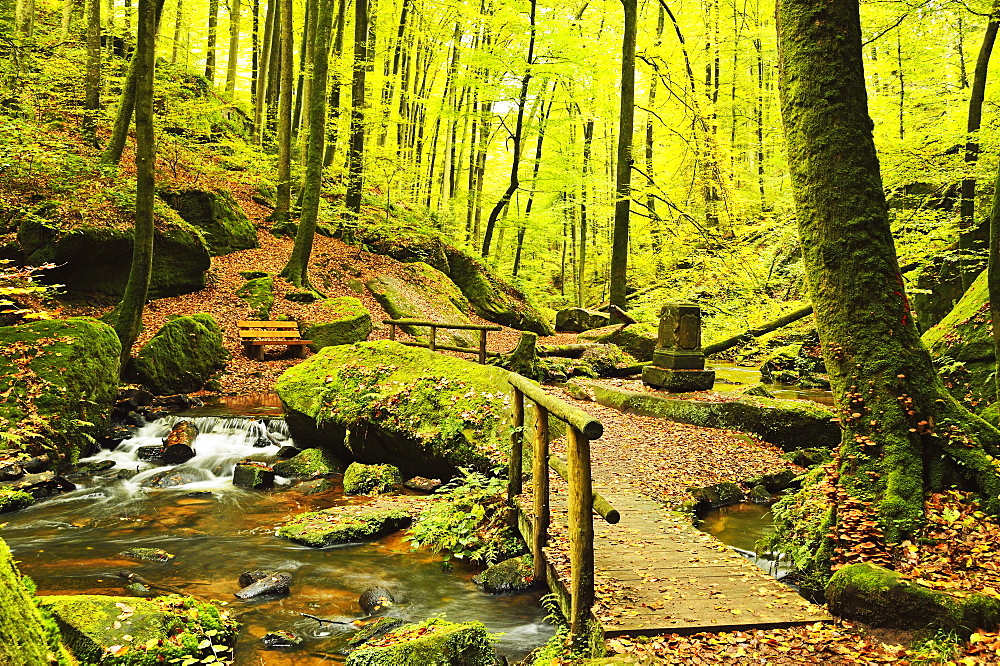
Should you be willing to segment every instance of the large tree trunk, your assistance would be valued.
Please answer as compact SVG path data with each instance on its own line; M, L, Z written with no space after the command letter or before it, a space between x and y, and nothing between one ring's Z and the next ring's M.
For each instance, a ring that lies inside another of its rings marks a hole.
M291 146L292 122L293 64L292 0L278 0L278 29L280 29L280 93L277 116L278 168L276 188L276 203L271 218L274 223L285 223L289 221L291 202Z
M259 59L258 72L255 82L254 117L254 141L259 145L263 144L264 129L266 124L267 92L268 83L271 73L270 66L273 43L273 36L276 20L276 0L269 0L265 16L263 41Z
M609 283L610 303L624 311L627 307L627 274L631 185L633 125L634 117L634 87L637 11L637 0L622 0L624 11L624 24L622 49L620 117L616 169L616 196Z
M132 261L128 280L120 307L115 328L122 345L121 368L125 368L133 345L141 329L142 317L152 270L154 227L153 217L155 149L153 127L153 79L155 59L155 36L158 11L153 0L139 0L137 20L138 36L133 58L136 62L135 112L136 128L136 203Z
M791 173L809 291L844 435L839 451L837 484L852 498L870 503L887 541L896 542L910 534L922 522L924 493L956 485L979 491L989 512L1000 512L1000 479L989 455L997 454L1000 432L962 407L944 388L919 337L906 296L892 238L867 105L861 48L858 0L781 0L777 12L780 92Z
M226 92L231 101L235 92L235 87L238 59L240 28L240 0L229 0L230 4L230 40L228 52L226 87Z
M97 126L97 115L100 108L101 64L101 47L100 43L101 31L100 6L102 0L87 0L87 66L85 78L85 99L82 132L86 141L95 147L98 147Z
M356 0L355 13L355 27L354 58L352 84L352 107L348 161L348 180L345 201L346 208L352 217L352 225L356 224L360 211L362 195L363 177L362 169L364 154L365 132L364 126L365 114L366 75L369 56L368 51L368 0Z
M217 29L219 9L219 0L209 0L209 10L207 34L206 51L205 70L204 75L210 84L214 83L216 60Z
M309 89L308 111L310 132L306 155L306 168L303 186L302 209L296 237L291 255L281 274L293 284L302 287L309 287L308 265L316 229L323 172L325 125L327 102L328 61L332 23L332 0L317 0L316 33L314 52L312 79Z

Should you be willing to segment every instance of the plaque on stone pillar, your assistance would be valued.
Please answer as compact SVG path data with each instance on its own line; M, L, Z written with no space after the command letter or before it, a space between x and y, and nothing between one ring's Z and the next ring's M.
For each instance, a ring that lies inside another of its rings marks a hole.
M705 361L701 346L701 313L698 304L684 302L668 302L661 308L657 348L654 353L651 365L643 370L643 380L648 384L677 392L707 390L714 384L714 371L704 371Z

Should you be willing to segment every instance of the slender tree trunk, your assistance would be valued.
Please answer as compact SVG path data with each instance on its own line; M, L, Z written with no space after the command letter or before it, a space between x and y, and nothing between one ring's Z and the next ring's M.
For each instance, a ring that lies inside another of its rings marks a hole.
M154 244L154 221L153 217L155 150L153 126L153 84L155 60L155 42L157 11L152 0L139 0L137 20L138 36L133 57L136 61L135 113L136 117L136 201L132 261L129 276L119 310L115 328L122 345L121 370L125 369L131 354L131 349L141 329L143 312L151 276Z
M74 12L78 0L64 0L61 13L61 39L64 41L68 40Z
M365 143L365 112L366 74L369 57L368 48L368 0L355 0L355 26L354 59L352 83L352 107L350 137L350 145L348 157L348 179L345 204L355 224L360 214L363 183L363 166Z
M925 492L957 486L979 490L987 512L1000 512L1000 479L989 455L997 455L1000 432L962 407L945 389L920 338L909 307L891 233L867 103L861 48L861 26L857 0L780 0L777 11L780 92L791 175L809 292L843 431L834 481L851 499L868 504L887 542L895 543L910 536L923 520ZM806 552L812 553L811 569L828 575L834 542L826 535L839 529L837 508L831 505Z
M255 139L258 145L262 145L264 130L266 124L267 88L271 73L270 66L273 43L273 34L275 26L276 9L278 0L268 0L268 4L265 19L263 46L260 58L260 67L256 81L254 119Z
M115 166L119 164L127 141L128 132L135 108L136 100L137 80L140 64L139 59L134 56L130 62L109 140L100 158L101 163L110 166ZM154 13L154 49L156 32L159 28L159 22L161 18L165 0L150 0L152 4Z
M756 139L756 158L758 185L760 200L761 212L767 212L771 210L767 199L765 186L764 119L765 90L764 67L761 39L754 39L754 43L756 54L757 95L755 109Z
M634 112L634 81L637 13L636 0L622 0L624 11L624 31L622 48L620 117L616 169L616 197L609 285L610 303L624 311L627 307L627 274L631 185L632 143Z
M256 111L256 103L258 87L258 82L260 70L260 0L253 0L252 9L251 55L251 103Z
M306 165L302 199L302 210L292 253L281 274L296 286L309 287L308 266L316 230L323 171L327 92L328 62L332 24L332 10L333 0L318 0L316 6L316 35L310 96L308 106L310 134L306 154Z
M182 28L184 13L184 9L183 0L177 0L175 20L171 53L171 62L178 65L178 55L180 48Z
M15 23L17 32L21 37L28 38L33 37L34 24L35 20L35 0L18 0L15 4Z
M987 277L991 322L1000 322L1000 165L998 168L989 222L988 273ZM994 372L994 386L995 396L1000 398L1000 325L991 325L994 359L996 365Z
M525 73L522 78L514 133L512 138L513 148L513 156L509 184L505 191L490 213L483 238L481 253L484 258L488 257L490 252L490 246L495 226L501 212L505 209L514 193L519 188L519 179L518 172L521 156L521 147L524 119L524 113L531 77L531 71L534 61L535 31L536 0L531 0L529 18L530 32Z
M531 218L540 168L543 144L547 122L550 115L554 99L550 98L539 121L538 134L536 142L532 176L532 186L525 207L524 216L525 220L519 224L517 235L516 246L511 277L517 277L520 269L522 249L527 227L527 223ZM545 95L546 85L543 84L540 98ZM557 86L553 86L553 97Z
M86 141L94 147L98 147L97 126L97 116L100 109L101 65L101 15L100 8L101 0L86 0L87 14L87 65L85 81L85 98L82 133Z
M981 125L983 105L991 55L1000 24L1000 20L991 19L986 28L974 71L967 120L967 141L964 154L967 176L962 180L961 189L959 232L959 248L966 254L975 249L975 212L976 180L974 171L980 150L978 135ZM964 267L968 263L968 257L963 255L960 265L963 286L966 290L971 282L970 271ZM996 18L1000 3L994 2L992 16Z
M577 287L576 297L577 307L584 307L587 299L586 286L586 272L588 265L588 238L589 212L588 205L590 193L589 179L592 172L592 149L594 129L594 120L591 116L584 124L583 129L582 171L580 206L580 244L577 267L579 272L576 277Z
M956 39L956 50L959 62L959 87L963 89L969 87L966 62L964 39L965 35L965 28L962 15L960 13L957 20Z
M273 222L280 225L288 222L290 218L291 196L291 148L292 124L293 66L292 0L278 0L280 31L280 93L277 116L278 168L276 188L276 205L271 217Z
M342 88L340 61L342 54L346 20L347 0L339 0L338 5L337 26L333 49L334 67L331 84L330 105L332 118L329 127L324 165L328 166L334 162L339 136L341 109L341 86Z
M316 15L318 0L307 0L305 4L305 15L299 52L299 74L297 80L293 121L293 143L302 130L303 122L303 107L309 95L308 89L311 79L310 71L312 66L313 48L315 40Z
M235 93L236 76L239 57L240 19L240 0L229 0L230 12L230 38L227 63L226 94L231 101Z
M209 11L207 35L205 69L204 75L210 85L214 83L216 60L217 27L219 11L219 0L209 0Z

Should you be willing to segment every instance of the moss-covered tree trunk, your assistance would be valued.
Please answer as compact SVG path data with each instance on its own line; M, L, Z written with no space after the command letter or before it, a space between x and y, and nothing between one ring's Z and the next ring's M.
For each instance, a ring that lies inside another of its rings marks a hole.
M214 82L216 63L217 28L219 11L219 0L209 0L206 51L205 70L204 75L211 86Z
M919 338L908 303L891 235L867 103L862 58L858 0L781 0L777 9L779 85L803 254L825 358L845 433L840 449L838 484L852 497L871 502L888 541L898 541L923 519L924 491L956 484L979 491L989 511L1000 512L1000 482L992 455L997 453L1000 432L960 406L943 387Z
M327 100L328 61L332 24L332 0L317 0L316 40L314 46L313 79L309 87L308 112L309 140L306 153L306 170L303 187L301 216L291 256L281 274L293 284L304 287L310 286L308 275L308 265L316 229L323 170Z
M151 277L154 239L154 221L153 217L155 149L153 126L153 83L155 59L156 0L139 0L137 20L137 44L133 58L136 62L135 114L136 136L136 203L132 261L128 280L120 307L115 328L122 345L121 369L124 369L131 353L131 349L141 330L142 316Z
M48 664L66 656L58 641L58 633L54 626L46 626L46 621L36 606L22 576L18 572L8 546L0 539L0 663L11 665L39 665Z

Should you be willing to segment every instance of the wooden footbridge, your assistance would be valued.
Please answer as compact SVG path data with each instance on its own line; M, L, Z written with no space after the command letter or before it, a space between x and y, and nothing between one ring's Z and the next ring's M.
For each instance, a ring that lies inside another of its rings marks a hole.
M585 412L545 393L537 384L512 373L514 432L512 446L509 496L513 517L535 556L535 579L547 581L568 619L574 639L584 642L590 622L596 621L607 636L679 634L793 626L831 619L822 608L811 604L735 552L631 488L591 466L590 441L603 436L603 425ZM530 440L533 451L530 488L524 493L522 467L526 399L535 405ZM550 421L553 417L566 425L566 461L550 455Z

